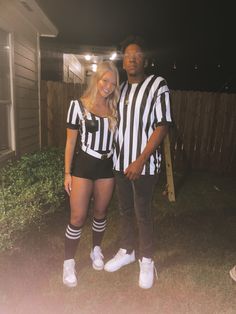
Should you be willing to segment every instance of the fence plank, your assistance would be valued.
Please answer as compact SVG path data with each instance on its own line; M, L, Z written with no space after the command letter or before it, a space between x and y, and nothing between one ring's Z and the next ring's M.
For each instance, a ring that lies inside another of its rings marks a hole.
M175 200L175 191L173 174L172 161L171 157L170 144L169 135L168 133L164 140L164 152L165 158L166 172L167 184L168 198L170 202L174 202Z
M201 102L202 94L200 93L195 93L195 110L194 127L193 136L192 140L194 144L192 160L191 164L193 169L197 167L198 166L199 156L200 140L199 131L201 124Z

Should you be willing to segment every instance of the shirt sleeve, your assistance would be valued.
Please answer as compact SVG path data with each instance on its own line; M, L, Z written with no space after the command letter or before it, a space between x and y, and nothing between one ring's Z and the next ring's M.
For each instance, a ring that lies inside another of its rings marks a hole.
M163 81L161 82L157 92L157 96L155 104L155 114L156 126L164 125L172 123L170 103L170 96L169 89L167 85L165 80L163 78Z
M77 100L72 100L70 103L70 104L67 115L67 120L66 122L67 128L72 129L78 129L82 116L82 115L79 104Z

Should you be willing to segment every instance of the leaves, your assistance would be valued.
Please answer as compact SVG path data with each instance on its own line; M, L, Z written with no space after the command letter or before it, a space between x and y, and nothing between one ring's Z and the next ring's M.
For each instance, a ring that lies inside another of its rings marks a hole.
M64 162L63 151L59 149L52 148L32 154L25 155L18 161L8 163L5 167L0 170L0 227L1 231L0 238L0 250L4 250L12 247L16 239L20 237L23 232L32 224L41 224L43 215L56 211L60 204L64 200L63 177Z

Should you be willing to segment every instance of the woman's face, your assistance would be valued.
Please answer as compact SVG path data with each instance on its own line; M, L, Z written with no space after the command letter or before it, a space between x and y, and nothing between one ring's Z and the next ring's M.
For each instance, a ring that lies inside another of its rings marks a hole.
M106 98L111 94L112 94L115 89L117 83L116 81L116 77L114 73L110 71L108 71L104 73L104 74L98 82L97 84L98 92L102 97Z

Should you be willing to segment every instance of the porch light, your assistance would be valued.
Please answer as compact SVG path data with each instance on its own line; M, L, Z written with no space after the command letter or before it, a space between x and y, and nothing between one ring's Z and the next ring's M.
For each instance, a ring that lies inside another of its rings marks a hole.
M97 64L93 63L91 66L93 72L96 72L97 68Z
M86 61L90 61L92 57L92 56L88 54L84 56L84 57Z
M117 53L115 52L114 51L109 59L111 60L115 60L117 56Z

